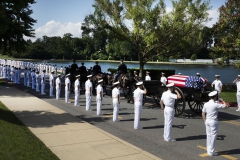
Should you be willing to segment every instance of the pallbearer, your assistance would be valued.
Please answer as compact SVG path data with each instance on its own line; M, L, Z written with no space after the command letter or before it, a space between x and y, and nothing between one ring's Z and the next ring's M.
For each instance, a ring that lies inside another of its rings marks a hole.
M49 96L51 97L55 96L53 95L54 81L54 71L51 71L51 74L49 76L49 86L50 84Z
M91 111L91 104L92 90L92 82L91 81L92 75L88 75L87 77L88 79L85 83L85 88L86 102L86 109L87 111Z
M174 116L174 108L175 100L181 98L181 96L177 90L175 90L174 85L174 83L171 83L165 86L169 89L163 93L161 98L160 103L162 111L163 114L164 112L164 133L163 138L164 136L164 141L171 142L176 141L176 139L173 139L171 135L172 125L173 120ZM165 109L164 107L165 104ZM175 93L177 94L174 94Z
M70 79L70 74L68 74L66 75L65 84L65 103L72 103L69 101L70 89L71 83L69 77Z
M134 129L142 129L142 128L139 123L141 115L142 108L143 94L146 94L147 92L146 88L143 89L145 90L142 90L143 86L143 82L139 82L136 84L138 88L134 91Z
M162 84L162 86L166 86L167 82L167 77L166 79L165 74L166 73L162 72L162 75L160 80Z
M58 101L60 97L61 85L61 78L60 80L61 74L58 74L58 77L56 79L56 98Z
M210 99L207 103L205 103L203 108L202 111L202 116L206 127L207 139L207 153L211 156L215 156L219 154L215 152L215 144L217 136L218 130L218 108L228 108L228 107L225 102L221 99L221 101L224 103L222 104L215 102L217 100L217 96L218 92L216 91L212 91L214 92L211 92L207 95L211 98Z
M149 76L150 72L148 71L146 71L145 81L146 79L146 81L150 81L151 79L150 74Z
M74 106L80 106L79 103L80 89L80 83L79 78L80 80L80 75L77 75L76 78L74 86L75 86L75 101Z
M219 101L222 90L222 83L219 78L220 78L220 75L215 75L216 80L213 81L211 85L213 88L213 84L216 91L218 91L218 99L217 100Z
M41 94L43 95L47 94L45 92L45 85L46 77L45 72L47 71L43 70L43 73L41 75Z
M103 88L102 87L103 83L103 79L102 79L98 81L99 85L97 87L96 91L97 95L96 96L97 110L97 115L100 115L98 116L102 115L101 112L102 103L103 99Z
M232 82L235 83L237 87L237 91L236 95L238 107L239 108L235 111L240 111L240 75L237 76L239 77Z
M117 82L116 82L113 84L115 87L112 91L113 109L113 120L114 122L118 122L119 121L118 116L118 114L120 106L120 92L119 87L120 89L120 84L118 80Z

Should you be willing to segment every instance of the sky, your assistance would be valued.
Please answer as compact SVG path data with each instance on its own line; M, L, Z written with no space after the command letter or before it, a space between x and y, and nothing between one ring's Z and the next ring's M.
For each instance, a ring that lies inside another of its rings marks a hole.
M45 35L49 37L56 36L62 36L66 33L71 33L75 37L81 37L81 25L83 22L85 17L90 14L94 12L94 8L92 6L95 0L34 0L37 2L30 7L33 11L32 18L36 19L37 23L33 27L35 30L35 38L31 38L34 42L37 38L41 38ZM212 8L209 12L209 16L213 19L206 25L210 27L218 20L219 13L218 12L218 8L225 3L226 0L211 0L211 4ZM166 8L167 6L167 11L170 11L172 7L171 4L171 0L165 0Z

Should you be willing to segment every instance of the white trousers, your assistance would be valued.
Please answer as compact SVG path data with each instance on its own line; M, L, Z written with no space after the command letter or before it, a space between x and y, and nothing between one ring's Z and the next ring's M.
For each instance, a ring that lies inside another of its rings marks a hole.
M27 87L30 87L30 78L31 77L27 76Z
M118 99L114 98L113 101L113 121L118 121L118 115L120 104L118 104Z
M212 120L206 120L205 124L206 126L207 142L207 153L210 155L214 153L215 151L215 147L216 141L218 130L218 121Z
M50 84L49 96L53 96L53 85L50 81L49 85Z
M140 124L140 120L142 109L142 103L140 102L135 102L134 105L134 129L138 129L142 127L140 125L139 122Z
M39 82L36 82L36 92L39 92L40 91L39 86Z
M27 84L27 79L24 75L24 86L28 85Z
M80 94L79 90L75 90L75 101L74 106L80 105L79 104L79 100Z
M35 89L35 80L36 79L32 78L32 89Z
M45 94L45 83L41 83L41 94Z
M60 96L60 88L58 87L56 87L56 99L59 100Z
M96 96L97 110L97 115L101 115L101 111L102 103L101 99L99 95Z
M165 106L164 113L164 134L163 136L165 140L169 140L173 138L171 136L172 126L174 115L174 109L170 107Z
M90 92L88 91L85 92L86 98L86 108L87 112L89 110L91 110L91 98L93 97L90 96Z
M65 103L68 103L69 101L70 89L69 92L65 86Z
M238 95L237 93L236 97L237 99L238 109L240 109L240 94ZM239 91L239 93L240 93L240 92Z

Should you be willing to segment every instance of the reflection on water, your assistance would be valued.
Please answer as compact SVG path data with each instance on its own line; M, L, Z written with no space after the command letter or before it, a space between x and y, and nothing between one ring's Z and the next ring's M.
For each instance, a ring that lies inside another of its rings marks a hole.
M208 65L210 66L204 65L188 65L180 64L182 65L175 64L177 65L165 64L146 64L144 68L149 69L172 69L176 70L176 75L177 73L181 73L184 75L195 75L197 72L201 74L201 76L207 78L209 82L211 82L216 78L214 77L216 74L220 75L220 80L224 83L232 83L232 82L237 76L240 72L237 70L232 66L223 67ZM102 69L102 72L106 72L108 68L117 68L119 64L120 63L110 62L98 62ZM72 64L72 61L68 61L66 62L55 62L53 63L57 64L58 69L61 65L63 66L67 66ZM139 63L126 63L128 68L139 68ZM89 68L94 66L96 64L93 62L84 62L86 67ZM81 62L77 62L78 65L81 66Z

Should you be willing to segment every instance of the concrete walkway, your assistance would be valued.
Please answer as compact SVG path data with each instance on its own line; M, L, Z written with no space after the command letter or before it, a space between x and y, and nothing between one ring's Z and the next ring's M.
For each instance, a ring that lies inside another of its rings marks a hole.
M27 93L19 90L13 87L0 86L0 101L14 113L48 148L62 160L108 160L120 160L124 159L129 160L157 160L161 159L114 136L80 119L75 117L64 111L52 105L47 103L42 100Z

